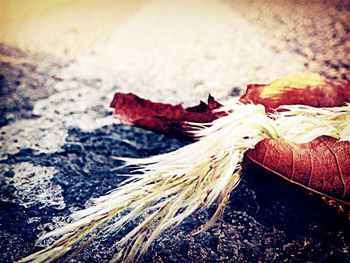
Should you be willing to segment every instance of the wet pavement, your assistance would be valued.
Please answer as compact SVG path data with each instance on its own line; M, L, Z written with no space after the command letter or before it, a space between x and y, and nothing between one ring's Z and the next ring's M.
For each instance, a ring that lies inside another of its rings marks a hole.
M29 51L5 44L0 45L1 120L0 125L0 244L1 262L12 262L41 248L33 246L37 237L69 221L69 214L88 205L91 198L99 196L115 188L125 177L117 176L125 171L111 172L121 164L113 156L143 157L170 151L189 143L133 127L124 126L111 117L110 101L116 91L133 92L153 100L190 105L206 97L209 92L222 101L229 101L243 91L247 82L264 82L300 70L312 70L337 79L349 79L350 51L349 23L350 19L350 5L345 1L294 5L287 2L273 2L249 1L246 5L236 2L176 2L150 1L143 4L128 18L111 32L107 41L89 53L79 54L72 59L47 52ZM195 237L188 237L187 233L210 217L215 208L194 214L178 227L168 230L155 241L140 262L350 262L350 226L347 215L328 205L321 198L276 177L257 170L246 171L242 181L233 193L224 214L212 229ZM109 249L118 236L100 236L76 258L76 262L105 262L113 256Z

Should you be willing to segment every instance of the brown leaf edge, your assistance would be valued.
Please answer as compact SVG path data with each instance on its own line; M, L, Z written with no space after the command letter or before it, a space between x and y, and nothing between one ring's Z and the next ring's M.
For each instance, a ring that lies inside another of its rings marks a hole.
M332 107L343 106L350 102L350 82L339 80L325 80L324 85L310 86L306 86L302 88L284 87L282 92L273 94L268 97L262 95L264 91L270 84L249 84L245 93L240 98L240 102L245 104L250 103L260 104L264 105L267 111L270 112L282 105L296 105L294 104L306 105L316 107Z
M134 125L142 128L182 138L191 138L191 134L187 132L186 126L186 122L209 123L223 115L220 113L214 112L214 110L223 106L215 100L210 94L208 98L208 103L201 101L199 105L191 107L185 108L181 105L173 105L157 102L153 102L147 99L143 99L136 95L131 93L126 94L118 92L115 94L110 106L115 109L113 115L120 119L123 124Z
M114 116L120 119L122 123L136 126L153 131L171 135L179 138L194 139L188 131L185 123L190 122L205 123L210 122L225 114L214 112L214 110L223 106L209 94L208 103L201 101L199 105L185 109L182 105L174 105L150 101L131 93L127 94L116 92L110 106L114 108ZM285 86L278 92L274 92L268 97L262 96L270 84L249 84L245 93L238 99L245 104L250 103L261 104L265 106L267 112L273 111L281 105L291 105L298 104L316 107L331 107L342 106L350 102L350 82L341 80L332 80L328 79L322 84L314 86L307 86L296 88Z
M301 144L295 144L282 139L266 139L258 143L255 148L247 151L245 155L248 159L272 173L280 176L285 179L306 189L348 205L350 205L350 142L346 141L339 141L331 137L325 136L321 136L307 143Z
M221 116L212 111L222 106L222 105L209 95L208 104L201 101L199 105L185 109L180 105L173 106L169 104L159 103L143 99L133 94L116 93L110 106L115 108L114 115L121 119L122 123L138 126L147 129L171 135L177 137L193 139L186 131L185 122L187 121L203 123L212 121ZM254 84L248 85L247 92L239 99L243 103L259 103L264 105L268 112L281 105L302 104L317 107L326 107L341 106L350 101L350 82L326 80L325 84L312 87L306 86L300 89L296 89L285 87L282 93L278 93L268 98L263 98L260 96L264 88L269 85ZM258 160L262 145L269 146L272 152L276 151L280 154L282 148L275 146L277 142L282 143L286 149L291 146L302 149L323 140L324 136L321 136L313 141L299 146L286 141L282 142L275 139L266 139L262 141L253 149L246 153L249 159L263 167L271 172L280 176L311 191L347 204L349 204L348 192L344 197L337 195L337 189L329 189L325 192L316 185L310 185L301 179L289 178L287 172L285 176L282 171L278 172L254 159L254 155ZM346 181L348 186L350 178L348 171ZM320 158L324 153L320 151L316 153ZM293 159L291 163L286 163L286 166L293 164ZM339 181L335 186L339 188ZM349 150L347 142L347 152ZM346 191L350 191L347 186Z

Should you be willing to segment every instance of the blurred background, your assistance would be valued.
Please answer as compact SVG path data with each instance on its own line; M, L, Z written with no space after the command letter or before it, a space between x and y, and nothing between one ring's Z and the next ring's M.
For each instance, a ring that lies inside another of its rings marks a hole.
M110 170L119 164L112 159L111 155L140 157L171 150L187 143L120 124L111 115L109 104L115 91L132 92L153 100L189 106L206 99L209 93L222 102L234 100L244 91L247 83L266 83L276 78L300 71L315 71L329 78L350 80L350 4L348 0L331 1L283 0L209 1L134 0L130 1L104 0L0 0L0 141L0 249L3 261L12 262L34 251L34 241L38 236L63 223L71 212L84 207L90 198L104 193L117 186L121 179ZM176 262L180 257L185 262L293 261L336 260L340 262L350 261L349 254L350 249L348 221L334 209L327 207L318 197L310 197L304 191L273 178L264 180L251 176L244 179L232 198L229 208L220 222L206 234L194 239L184 235L194 226L210 215L204 213L194 216L169 239L164 234L146 256L147 262ZM103 253L108 236L80 257L82 261L99 262L110 259L110 254ZM332 215L323 218L319 213Z

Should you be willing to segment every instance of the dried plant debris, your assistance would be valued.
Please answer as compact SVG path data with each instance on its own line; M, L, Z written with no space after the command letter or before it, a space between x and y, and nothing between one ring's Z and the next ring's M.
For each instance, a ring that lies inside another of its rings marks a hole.
M111 247L115 252L112 262L135 262L145 253L156 238L168 228L178 225L197 210L202 211L209 208L215 203L217 207L211 218L190 232L191 236L202 233L211 228L223 213L232 191L240 182L242 175L242 162L245 155L260 166L312 191L345 203L349 205L350 169L349 163L350 147L350 109L348 93L343 92L339 99L342 106L338 106L339 100L333 100L333 105L329 105L329 100L325 99L324 103L326 107L316 107L305 105L280 105L275 112L267 113L266 109L270 110L269 105L236 103L211 110L220 114L214 121L202 123L187 122L187 132L199 140L172 152L141 159L116 157L125 163L125 167L134 167L134 173L129 174L127 179L121 186L109 193L93 200L93 205L72 215L73 222L46 234L40 240L53 237L59 237L52 245L21 260L21 262L51 262L64 255L78 244L80 248L71 254L69 258L74 257L81 249L90 244L99 232L110 233L122 231L129 222L136 223L135 227L126 233ZM291 76L265 86L266 90L260 88L260 95L265 93L276 94L283 104L286 99L283 92L304 91L307 95L313 87L321 87L322 91L334 88L337 95L337 86L326 85L322 78L312 73L304 73ZM186 111L182 107L167 105L138 99L133 95L125 95L117 94L117 97L125 96L137 103L137 108L130 104L130 109L121 111L124 121L129 113L131 120L140 113L140 107L155 112L167 109L169 113ZM327 162L327 170L321 168ZM119 105L113 100L112 106ZM151 123L150 128L155 128Z

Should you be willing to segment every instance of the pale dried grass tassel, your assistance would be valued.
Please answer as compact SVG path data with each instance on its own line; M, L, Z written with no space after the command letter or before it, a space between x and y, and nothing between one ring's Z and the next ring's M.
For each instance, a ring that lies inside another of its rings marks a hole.
M345 135L350 126L350 106L325 109L320 109L303 106L285 106L288 111L273 114L268 118L262 105L245 105L238 104L220 110L225 111L229 114L212 122L209 127L192 131L199 141L169 153L141 159L118 158L125 161L126 166L136 166L139 174L132 174L120 187L108 194L93 200L94 205L86 209L79 211L72 215L74 222L53 231L41 237L39 241L54 236L61 237L47 248L21 260L21 262L50 262L62 256L80 242L80 246L88 244L95 236L90 234L100 229L114 233L120 230L129 222L140 222L137 226L116 243L114 248L119 249L112 261L134 262L144 253L151 244L162 232L170 227L180 224L183 220L196 211L205 209L217 202L216 211L210 220L191 234L197 234L211 227L223 212L231 192L237 185L241 178L240 166L244 153L265 138L273 138L282 137L297 143L307 142L321 135L328 135L344 140L349 140L349 135ZM200 127L199 125L188 123L194 127ZM90 236L87 241L80 241Z

